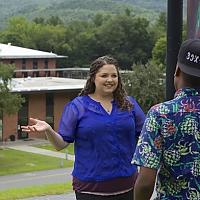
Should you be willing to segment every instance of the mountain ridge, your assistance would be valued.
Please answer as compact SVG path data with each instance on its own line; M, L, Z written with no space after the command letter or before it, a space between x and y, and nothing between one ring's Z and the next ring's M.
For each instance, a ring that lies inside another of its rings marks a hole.
M8 22L9 18L15 16L24 16L29 19L32 20L37 17L41 17L45 19L49 18L51 16L57 16L66 24L72 21L77 20L89 20L98 13L109 14L118 14L122 12L126 9L130 9L133 14L148 18L150 21L155 20L158 16L160 12L166 12L167 4L165 0L104 0L46 0L8 0L0 2L0 28L5 27Z

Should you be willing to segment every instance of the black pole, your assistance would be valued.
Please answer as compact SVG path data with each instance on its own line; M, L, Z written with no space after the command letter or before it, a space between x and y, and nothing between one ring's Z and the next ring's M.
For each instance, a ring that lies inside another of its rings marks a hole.
M176 66L178 52L182 41L182 36L183 16L183 0L168 0L167 23L167 58L166 77L166 100L171 100L174 96L175 91L173 81L174 83L174 74Z

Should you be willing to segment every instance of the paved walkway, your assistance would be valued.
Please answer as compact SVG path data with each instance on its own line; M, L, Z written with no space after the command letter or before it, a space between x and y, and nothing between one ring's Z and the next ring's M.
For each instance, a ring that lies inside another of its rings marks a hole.
M35 197L23 199L24 200L75 200L76 198L75 199L75 195L74 193L70 193L70 194L53 195L43 196L39 197Z
M65 159L72 160L74 161L74 157L75 156L71 155L65 153L54 151L44 149L31 146L27 145L18 145L16 146L11 146L8 148L13 149L23 151L39 154L49 156L61 158Z
M72 181L72 175L71 177L72 168L66 168L65 167L61 168L48 170L36 171L21 173L10 175L8 175L0 176L0 194L2 189L3 190L15 188L22 188L32 186L37 186L47 184L58 183L62 183L64 184L68 182L68 183Z
M5 147L14 146L27 144L28 145L44 144L47 143L45 144L49 144L49 141L44 139L40 139L34 138L35 139L29 138L27 139L22 140L10 141L4 142L0 142L0 147Z
M56 151L46 150L47 149L38 148L30 145L32 145L48 143L46 144L50 143L46 140L36 139L31 139L26 141L20 140L13 142L9 142L5 144L0 144L0 147L5 147L17 150L33 153L49 156L61 158L71 160L75 161L74 160L74 155L72 155Z

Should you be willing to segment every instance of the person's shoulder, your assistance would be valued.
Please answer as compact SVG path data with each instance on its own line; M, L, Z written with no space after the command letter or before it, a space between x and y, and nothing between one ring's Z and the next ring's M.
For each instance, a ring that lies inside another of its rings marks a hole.
M84 96L76 96L73 100L72 98L71 102L82 101L83 101L84 97L85 99L85 94Z
M86 100L86 96L85 95L83 96L78 96L73 99L69 102L69 104L78 106L83 105L85 104Z
M131 100L136 99L132 96L128 96L130 95L126 96L127 99Z
M85 98L85 96L78 96L76 97L67 103L65 104L65 108L63 109L68 110L72 110L78 113L79 114L84 112L87 104Z
M127 98L126 96L127 100L129 100L133 106L133 110L134 110L139 107L140 107L140 106L139 102L136 100L137 99L132 96L127 96Z
M83 97L82 96L78 96L65 103L65 107L73 106L76 105L74 106L81 104L82 104L83 100L82 101Z
M126 96L126 99L130 101L132 103L137 103L136 99L132 96Z
M173 110L174 103L173 99L171 100L162 102L154 105L150 108L148 112L151 113L162 114L160 115L164 114L167 114Z

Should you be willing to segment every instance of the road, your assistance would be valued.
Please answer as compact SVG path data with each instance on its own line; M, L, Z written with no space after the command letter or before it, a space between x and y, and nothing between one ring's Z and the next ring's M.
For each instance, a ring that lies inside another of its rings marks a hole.
M20 200L76 200L75 195L74 193L70 193L70 194L53 195L45 196L37 197L35 197L23 199Z
M26 187L28 186L39 185L56 183L64 183L68 181L71 181L71 168L65 168L61 169L57 169L53 170L41 171L26 173L19 174L13 175L4 176L0 176L0 190L2 190L12 188Z

